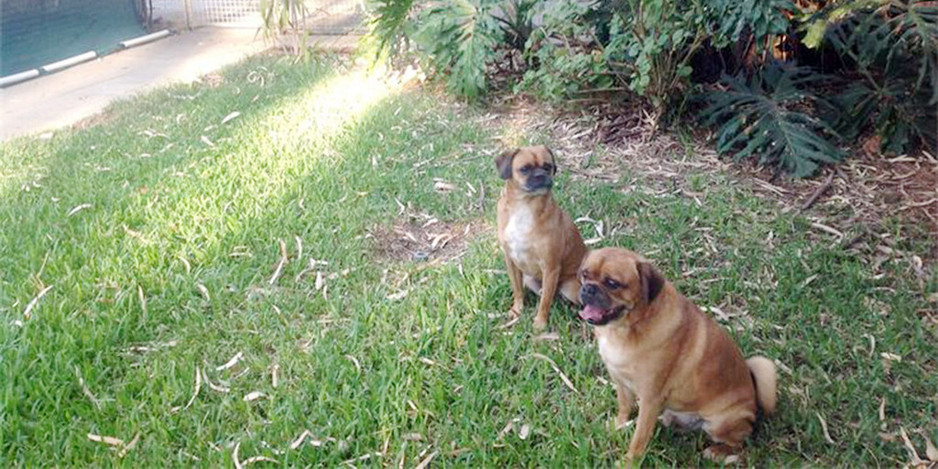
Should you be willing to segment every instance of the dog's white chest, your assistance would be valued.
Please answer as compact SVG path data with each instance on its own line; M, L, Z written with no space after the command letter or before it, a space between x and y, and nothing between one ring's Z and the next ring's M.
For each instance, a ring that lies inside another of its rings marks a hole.
M624 352L622 348L616 344L604 335L599 335L597 338L599 353L611 376L614 380L618 381L634 392L635 388L633 383L634 365L634 361Z
M626 354L622 350L622 348L617 346L604 335L597 337L598 346L600 354L605 364L610 367L620 368L628 365L629 360Z
M531 253L531 237L534 224L534 217L530 210L526 207L520 207L512 212L505 227L505 241L509 257L524 270L530 259Z

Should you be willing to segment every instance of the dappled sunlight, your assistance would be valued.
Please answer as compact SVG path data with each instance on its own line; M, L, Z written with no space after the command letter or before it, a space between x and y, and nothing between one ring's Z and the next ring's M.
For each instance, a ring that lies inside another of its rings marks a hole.
M266 130L270 143L277 147L297 146L312 140L326 140L339 133L342 128L352 125L363 115L381 101L399 93L412 77L391 75L383 68L368 69L359 66L343 74L338 74L312 88L292 102L272 113L261 124L258 128Z
M171 194L165 202L153 204L146 208L147 225L157 230L168 226L189 242L172 244L171 250L179 250L179 256L188 251L206 252L227 236L241 237L249 220L270 216L272 210L284 210L285 199L307 180L330 180L336 164L341 161L343 141L368 113L381 103L398 94L409 78L392 76L381 70L368 70L359 67L327 76L317 83L278 100L276 104L258 113L247 108L229 142L219 141L224 150L178 173L179 177L161 182L161 192ZM311 198L323 197L321 203L328 199L330 192L324 191ZM254 241L275 247L276 239ZM302 206L303 201L292 201Z

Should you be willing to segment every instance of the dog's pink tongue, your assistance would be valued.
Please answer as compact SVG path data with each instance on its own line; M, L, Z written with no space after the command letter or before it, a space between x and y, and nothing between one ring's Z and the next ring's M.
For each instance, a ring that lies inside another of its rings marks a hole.
M591 305L586 305L579 314L582 319L588 320L592 320L597 321L602 319L605 312L605 310L595 306Z

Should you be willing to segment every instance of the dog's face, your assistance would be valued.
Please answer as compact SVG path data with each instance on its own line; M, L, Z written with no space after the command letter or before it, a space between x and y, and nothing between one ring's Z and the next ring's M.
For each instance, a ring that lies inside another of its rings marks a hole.
M553 177L556 173L556 167L552 152L544 145L519 148L504 152L495 159L496 166L502 179L513 180L524 192L536 195L547 193L551 189L553 182Z
M665 280L653 266L634 252L617 248L606 248L593 251L584 259L578 273L581 284L579 299L584 306L579 316L593 325L601 326L625 317L633 310L648 305L657 297L664 285Z

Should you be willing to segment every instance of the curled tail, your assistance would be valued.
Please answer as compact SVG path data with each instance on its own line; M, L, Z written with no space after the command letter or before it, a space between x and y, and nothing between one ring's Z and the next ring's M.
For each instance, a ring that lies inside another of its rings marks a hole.
M757 403L764 415L768 416L774 412L777 400L777 374L775 364L768 358L761 356L755 356L746 360L746 364L750 371L755 385Z

